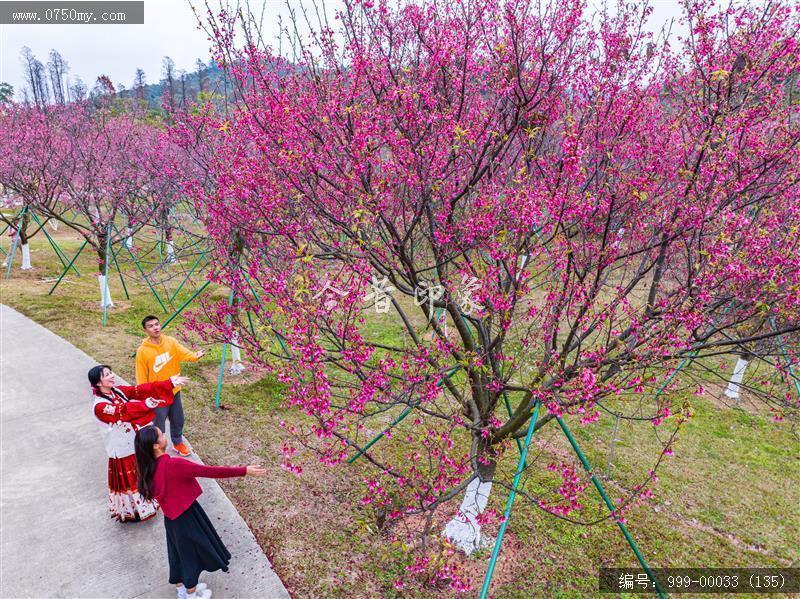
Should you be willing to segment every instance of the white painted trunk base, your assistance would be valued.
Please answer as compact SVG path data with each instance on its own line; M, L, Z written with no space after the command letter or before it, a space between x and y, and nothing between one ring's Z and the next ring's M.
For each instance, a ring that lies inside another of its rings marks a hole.
M519 255L519 264L518 273L516 277L516 281L519 281L525 268L531 257L531 255Z
M169 241L171 242L167 242L167 252L166 263L172 263L176 262L176 260L173 242Z
M618 249L624 236L625 232L626 231L624 227L621 227L617 232L617 236L615 240L612 245L612 246L615 250Z
M103 275L98 275L98 279L100 291L101 299L101 307L114 307L110 292L110 288L106 284L106 277Z
M21 246L22 252L22 261L21 270L31 270L32 268L30 257L30 249L29 244L25 244Z
M58 221L54 219L50 219L49 221L48 219L48 224L52 231L57 232L58 230Z
M735 366L732 376L724 393L726 396L732 399L739 399L740 386L742 382L746 368L749 362L741 357L739 357Z
M134 244L132 229L128 226L127 232L127 236L125 239L125 244L128 249L132 249Z
M231 341L231 363L229 371L232 375L239 375L246 369L242 363L241 350L238 346L239 341L238 336L234 335Z
M479 478L475 478L467 487L464 498L458 512L450 522L445 526L444 534L447 539L467 555L471 555L475 551L492 545L493 540L481 535L481 527L476 518L486 507L492 486L492 482L481 482Z

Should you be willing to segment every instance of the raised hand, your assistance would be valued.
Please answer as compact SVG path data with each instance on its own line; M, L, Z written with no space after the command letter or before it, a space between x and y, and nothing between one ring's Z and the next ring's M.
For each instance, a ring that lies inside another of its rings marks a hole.
M170 380L174 386L184 386L191 380L187 377L178 375L173 375Z
M266 469L259 465L248 465L246 474L249 476L253 476L262 477L266 475Z

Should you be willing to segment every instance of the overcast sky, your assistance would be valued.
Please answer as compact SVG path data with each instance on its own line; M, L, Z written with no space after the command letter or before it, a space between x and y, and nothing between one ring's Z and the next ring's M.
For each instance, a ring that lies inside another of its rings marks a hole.
M0 81L10 82L15 88L15 99L20 100L24 82L19 50L27 45L44 64L51 49L57 49L70 66L70 76L80 76L90 90L99 74L107 74L115 84L121 83L130 89L136 68L144 69L149 84L160 81L162 57L169 55L175 62L177 69L194 70L197 57L209 61L209 43L204 32L198 29L188 0L145 0L145 25L0 25ZM666 21L679 15L678 0L653 0L654 13L651 19L651 29L658 29ZM251 7L264 6L265 26L276 26L279 14L287 17L286 0L250 0ZM339 5L339 0L325 0L331 6ZM202 0L193 0L196 6L204 6ZM300 1L292 0L295 5Z
M149 84L161 80L161 64L164 56L170 56L175 62L177 69L194 70L196 58L208 62L210 45L204 32L199 30L188 0L145 0L145 23L141 25L98 24L94 25L67 24L57 25L0 25L0 81L10 82L16 90L21 90L24 83L20 52L23 46L29 46L38 59L46 63L50 49L57 49L70 66L70 76L78 75L90 89L99 75L107 74L115 84L122 83L127 88L131 88L136 68L143 68ZM265 6L265 22L276 23L278 13L286 14L286 3L282 0L251 0L251 6ZM202 14L205 10L203 0L192 0ZM22 97L17 93L15 99Z

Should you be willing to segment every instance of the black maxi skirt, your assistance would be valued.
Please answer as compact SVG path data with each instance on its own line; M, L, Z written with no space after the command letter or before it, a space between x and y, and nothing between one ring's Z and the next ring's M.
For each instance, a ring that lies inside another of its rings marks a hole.
M169 583L174 584L182 583L187 589L195 588L201 571L211 572L219 570L227 572L231 555L223 543L206 514L198 502L194 501L188 509L175 519L164 518L166 532L169 568Z

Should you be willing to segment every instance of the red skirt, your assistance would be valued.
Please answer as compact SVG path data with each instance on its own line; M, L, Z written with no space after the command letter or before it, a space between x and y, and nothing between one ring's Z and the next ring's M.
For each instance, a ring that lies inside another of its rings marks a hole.
M120 458L109 458L108 465L109 509L112 517L120 521L128 521L145 520L155 515L158 509L158 504L155 500L147 501L140 496L137 489L137 466L134 454Z

